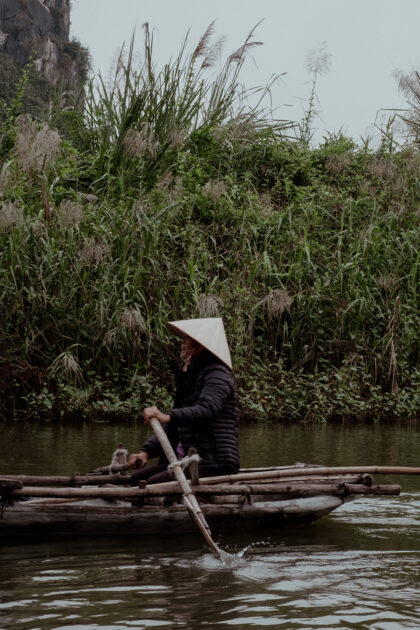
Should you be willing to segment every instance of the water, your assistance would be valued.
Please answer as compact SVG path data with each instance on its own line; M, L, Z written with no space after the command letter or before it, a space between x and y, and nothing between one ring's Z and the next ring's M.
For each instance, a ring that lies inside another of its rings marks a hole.
M30 630L181 628L241 628L355 629L396 630L402 628L420 628L419 586L420 534L420 477L377 478L383 481L401 482L403 491L400 497L366 497L345 505L314 524L285 530L229 533L219 537L218 543L231 554L224 567L203 547L200 536L134 537L92 538L41 539L23 543L0 543L0 628ZM241 427L242 466L282 465L302 461L332 465L418 465L419 428L414 423L395 426L331 426L323 427L248 425ZM145 437L145 429L137 425L119 427L102 424L75 426L14 424L3 427L0 473L42 473L85 472L108 462L115 446L120 440L135 449Z

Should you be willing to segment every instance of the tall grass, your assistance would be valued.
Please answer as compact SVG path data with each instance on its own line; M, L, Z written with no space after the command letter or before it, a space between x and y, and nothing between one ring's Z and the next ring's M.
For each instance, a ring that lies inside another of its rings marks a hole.
M239 76L249 50L261 43L253 40L254 30L250 32L242 46L227 57L220 70L216 70L223 43L214 39L214 24L210 25L192 52L188 52L188 38L185 39L177 56L159 69L154 61L153 37L146 23L143 61L138 69L134 61L134 34L126 54L123 48L118 58L113 78L106 82L102 76L88 82L83 99L85 109L84 116L75 116L73 129L80 150L96 153L94 177L97 187L107 185L117 177L127 185L140 177L149 188L156 183L156 178L170 168L176 154L192 134L214 129L234 119L254 126L265 124L264 111L260 106L266 90L261 88L261 97L254 107L245 106L243 90L239 87ZM271 121L271 130L281 132L294 126L287 121Z
M1 413L6 417L26 409L34 416L77 415L83 417L134 416L149 401L168 405L169 368L176 363L176 352L165 324L170 319L222 315L230 337L243 415L304 420L357 417L363 419L412 416L419 412L419 244L418 217L420 159L416 151L391 152L384 146L374 152L343 137L331 138L316 150L286 138L290 124L270 123L263 110L247 108L239 97L238 76L251 36L212 79L205 77L219 44L210 45L212 31L210 27L190 56L185 43L178 56L158 71L153 62L151 36L146 28L144 65L134 69L134 40L110 87L101 79L99 90L88 84L83 117L78 109L68 115L68 136L62 138L58 157L56 137L50 158L23 167L19 150L22 126L14 127L16 140L0 166L0 307L1 311L0 368ZM48 137L46 128L32 121L32 133Z

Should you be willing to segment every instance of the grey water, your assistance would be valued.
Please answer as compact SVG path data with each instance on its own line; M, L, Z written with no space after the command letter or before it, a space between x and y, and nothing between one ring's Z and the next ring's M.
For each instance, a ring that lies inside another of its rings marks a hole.
M199 536L128 536L123 532L113 538L80 536L22 541L0 541L0 629L33 630L107 630L161 628L216 628L355 629L396 630L402 628L420 628L420 477L379 477L378 481L402 484L401 496L364 497L347 504L314 524L273 531L233 532L219 536L217 542L232 555L224 566L205 549ZM419 424L401 423L393 425L292 425L242 424L240 434L241 464L245 467L292 464L296 461L329 465L389 465L419 466ZM0 473L50 474L86 472L109 462L115 446L121 441L134 453L148 433L143 425L13 423L1 425Z

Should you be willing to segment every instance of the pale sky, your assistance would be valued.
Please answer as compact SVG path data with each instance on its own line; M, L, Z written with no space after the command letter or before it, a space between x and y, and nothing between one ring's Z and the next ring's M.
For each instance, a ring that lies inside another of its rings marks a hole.
M325 130L332 132L342 131L356 140L377 133L373 124L378 117L387 118L389 113L380 113L381 109L405 107L405 99L399 92L393 73L397 70L409 71L420 68L420 0L208 0L72 0L71 35L78 38L91 52L95 69L106 75L123 42L129 42L134 28L136 32L136 49L140 57L142 49L142 23L147 22L154 31L156 56L162 63L176 56L189 29L192 49L211 22L215 19L216 37L226 36L222 60L243 43L251 29L261 20L254 37L265 44L253 49L243 70L242 81L247 88L267 84L272 76L286 73L273 89L273 103L277 118L300 120L311 86L311 78L306 62L308 51L318 47L324 42L330 57L329 73L320 77L317 86L320 115L313 125L317 130L316 139L321 140Z

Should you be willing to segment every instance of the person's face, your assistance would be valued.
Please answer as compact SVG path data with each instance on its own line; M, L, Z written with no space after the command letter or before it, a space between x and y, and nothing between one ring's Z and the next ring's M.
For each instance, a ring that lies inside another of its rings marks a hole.
M202 350L202 346L195 341L189 337L186 336L181 339L180 345L181 347L180 357L184 362L191 359L192 357L197 355Z

